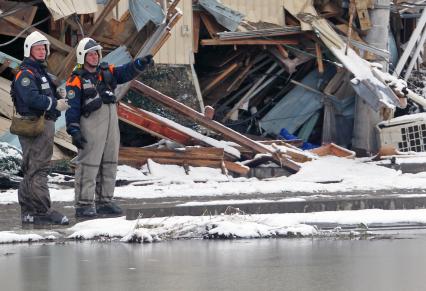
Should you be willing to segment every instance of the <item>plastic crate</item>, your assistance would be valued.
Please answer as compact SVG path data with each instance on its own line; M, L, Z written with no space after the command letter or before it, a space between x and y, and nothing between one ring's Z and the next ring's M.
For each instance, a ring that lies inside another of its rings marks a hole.
M426 152L426 113L420 113L418 114L408 115L395 118L388 121L380 122L376 127L379 133L380 147L392 145L401 152L407 152L411 151L418 152Z

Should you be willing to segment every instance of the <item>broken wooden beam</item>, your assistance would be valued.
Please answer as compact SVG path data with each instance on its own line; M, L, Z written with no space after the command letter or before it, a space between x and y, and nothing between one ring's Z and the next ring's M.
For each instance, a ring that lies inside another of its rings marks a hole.
M141 109L136 108L128 104L120 102L118 108L118 115L120 120L126 123L136 127L145 131L157 137L164 139L171 140L179 144L184 145L195 145L192 139L189 135L182 131L172 128L167 124L153 115Z
M43 34L50 42L52 46L53 47L59 50L67 53L73 50L73 48L44 32L33 27L28 28L28 24L24 21L13 16L7 16L3 18L3 19L22 29L26 29L30 33L36 31L37 31Z
M317 41L315 44L316 55L317 57L317 62L318 72L321 74L323 74L325 70L324 67L323 61L321 48L319 43Z
M185 105L173 99L134 79L131 83L131 87L145 96L171 109L172 110L184 115L195 121L201 125L206 127L218 133L221 133L225 138L254 151L257 153L269 153L273 154L274 150L266 146L252 140L225 126L204 116L204 115ZM277 162L288 168L293 172L297 172L300 168L298 164L288 159L284 158Z
M157 163L164 164L186 165L200 167L205 167L222 168L224 165L227 170L241 175L245 175L249 172L250 168L236 163L224 160L224 150L221 148L206 148L192 147L172 150L168 149L136 148L121 147L119 154L119 163L124 164L128 164L136 166L140 166L146 163L150 159Z
M201 40L201 45L206 46L211 46L232 45L296 45L300 42L299 41L295 39L259 39L237 40L225 40L227 41L216 39L205 39Z
M0 1L0 9L4 12L12 9L16 11L13 14L15 18L20 19L25 22L26 22L28 26L32 24L37 10L37 6L30 6L26 4L22 3L15 3L11 1ZM0 34L5 35L11 36L15 36L21 33L22 29L17 27L17 26L0 18ZM21 37L25 37L24 33Z
M240 152L234 148L212 138L203 135L197 132L158 115L130 105L120 102L118 108L118 115L120 120L145 131L157 137L169 140L185 146L197 145L220 148L224 149L227 159L233 160L240 159Z
M200 17L206 28L209 34L212 39L216 39L217 37L217 33L226 30L222 26L218 24L214 18L209 14L204 13L200 13Z
M224 150L221 148L192 147L188 147L175 149L145 148L125 147L121 147L119 153L120 160L148 159L170 159L193 160L215 160L220 161L224 159Z
M200 36L200 27L201 21L200 16L200 12L194 11L193 14L193 47L194 53L198 53Z
M212 81L203 89L202 93L204 96L208 94L213 88L231 75L239 68L241 64L239 63L234 63L232 64L231 64L218 75L219 76L214 77Z

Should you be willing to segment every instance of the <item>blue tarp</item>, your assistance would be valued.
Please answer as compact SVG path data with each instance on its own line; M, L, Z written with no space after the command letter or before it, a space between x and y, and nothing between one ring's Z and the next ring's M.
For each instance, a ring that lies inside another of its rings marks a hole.
M282 128L286 128L289 133L293 134L318 111L323 107L323 94L317 93L299 86L295 86L292 90L273 107L261 120L261 127L269 133L277 135L279 134ZM323 83L328 81L335 73L335 69L333 67L329 66L322 76L320 75L317 70L313 70L300 82L316 90L322 91L321 87Z

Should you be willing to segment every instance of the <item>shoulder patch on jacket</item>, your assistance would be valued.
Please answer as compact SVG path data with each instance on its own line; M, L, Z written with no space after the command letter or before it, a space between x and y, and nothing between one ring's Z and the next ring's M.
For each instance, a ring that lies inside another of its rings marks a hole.
M75 98L75 91L73 90L68 90L67 93L67 98L70 99L71 99Z
M20 84L24 87L26 87L30 85L31 81L28 77L23 77L21 80Z

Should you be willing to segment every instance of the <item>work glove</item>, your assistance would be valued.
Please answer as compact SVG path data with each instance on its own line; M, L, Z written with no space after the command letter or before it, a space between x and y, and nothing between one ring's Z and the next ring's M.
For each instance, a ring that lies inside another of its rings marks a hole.
M59 111L63 111L67 110L70 106L69 107L67 99L59 99L57 100L57 104L55 108L55 109Z
M56 91L60 98L66 98L67 93L65 89L66 88L60 87L59 86L56 90Z
M135 62L136 67L140 70L144 70L145 68L149 66L153 66L154 64L153 56L151 55L146 55L146 56L139 58L136 59Z
M76 132L72 134L72 144L74 145L79 149L84 149L84 144L88 142L87 141L82 135L80 131L76 131Z

